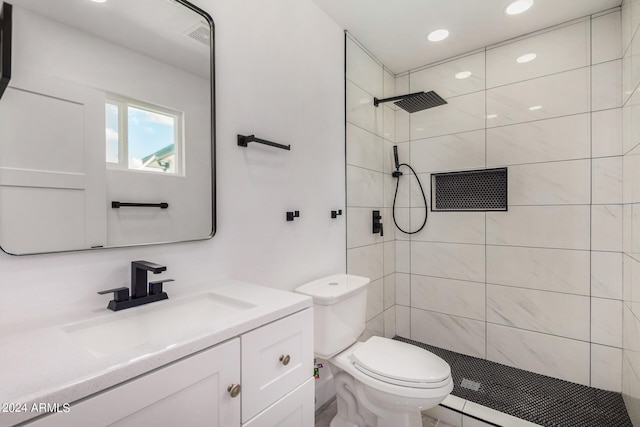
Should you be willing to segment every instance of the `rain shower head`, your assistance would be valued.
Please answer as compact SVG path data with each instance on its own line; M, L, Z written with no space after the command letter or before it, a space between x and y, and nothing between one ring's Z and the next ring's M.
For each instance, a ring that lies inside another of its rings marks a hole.
M374 106L378 106L381 103L395 101L394 104L408 112L412 113L420 111L442 105L447 104L447 102L434 91L430 91L428 92L419 92L405 95L382 99L374 98Z

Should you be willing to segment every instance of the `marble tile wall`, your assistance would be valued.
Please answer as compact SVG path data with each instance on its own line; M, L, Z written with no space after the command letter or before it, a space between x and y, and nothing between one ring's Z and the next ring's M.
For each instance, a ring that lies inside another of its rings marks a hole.
M623 73L640 76L630 64L638 63L637 58L622 58L621 40L626 36L632 50L636 39L622 21L640 22L640 18L623 18L619 9L575 21L395 77L397 93L436 90L449 104L410 115L403 111L395 111L395 136L402 159L414 166L429 196L430 173L508 166L508 212L430 212L426 229L412 236L395 231L395 254L396 330L399 335L441 347L582 384L617 391L622 390L623 296L623 268L640 275L640 264L622 245L640 249L640 242L623 234L623 223L640 229L640 194L640 187L623 187L623 164L627 183L627 165L638 163L633 169L640 172L640 159L624 154L637 147L633 141L623 141L623 121L640 143L640 120L625 121L634 114L640 115L633 97L623 113ZM396 213L400 225L416 228L424 216L423 202L413 177L402 175ZM627 304L625 321L640 330L632 321L640 317ZM519 64L517 57L535 52L535 60ZM462 70L472 73L465 79L455 78ZM628 357L624 363L631 366L639 358ZM388 176L382 176L383 187L390 187ZM369 191L363 188L359 197L367 197Z
M374 96L380 99L395 95L395 78L360 45L347 34L346 39L346 120L347 232L347 273L365 276L371 279L368 295L366 330L362 338L374 335L393 337L396 333L396 301L396 265L395 234L390 222L392 197L389 192L395 190L389 186L392 161L392 148L395 135L395 113L387 103L375 108L373 102ZM384 237L372 233L372 210L380 210L383 218Z
M622 103L622 134L623 170L622 211L623 224L621 237L623 249L622 255L623 273L622 289L616 287L615 292L622 292L623 308L622 345L622 391L629 414L634 424L640 424L640 304L640 228L640 144L640 92L640 35L638 31L640 23L640 2L636 0L624 0L622 6ZM606 267L602 266L600 280L604 280ZM604 340L607 331L600 331L600 338ZM616 264L621 260L615 259Z

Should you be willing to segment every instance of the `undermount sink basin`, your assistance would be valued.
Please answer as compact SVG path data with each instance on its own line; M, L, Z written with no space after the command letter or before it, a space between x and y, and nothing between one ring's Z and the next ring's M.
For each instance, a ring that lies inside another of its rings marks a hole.
M102 318L78 323L62 328L70 338L98 358L143 345L165 345L209 332L236 314L254 307L255 305L213 293L207 293L178 300L167 300L140 307L124 310Z

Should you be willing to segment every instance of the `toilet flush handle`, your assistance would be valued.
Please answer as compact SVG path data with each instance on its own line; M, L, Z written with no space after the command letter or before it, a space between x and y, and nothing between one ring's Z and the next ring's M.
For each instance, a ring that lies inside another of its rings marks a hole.
M290 360L290 356L288 354L286 355L281 355L279 359L280 362L285 366L289 364Z

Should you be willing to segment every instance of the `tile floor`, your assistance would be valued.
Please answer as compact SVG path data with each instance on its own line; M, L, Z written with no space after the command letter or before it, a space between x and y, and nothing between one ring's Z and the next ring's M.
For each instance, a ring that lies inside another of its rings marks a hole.
M463 413L467 413L466 408L476 409L468 414L479 418L483 413L498 415L494 421L500 425L508 418L523 425L558 426L599 426L632 427L621 394L593 388L557 379L442 349L396 336L396 339L424 348L436 354L450 364L454 381L454 389L450 397L464 407ZM334 399L316 412L315 427L327 427L338 409ZM423 427L457 427L444 421L423 414ZM473 420L465 416L465 425L488 425L477 419ZM472 384L473 388L466 388L461 384Z

